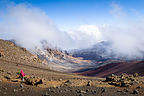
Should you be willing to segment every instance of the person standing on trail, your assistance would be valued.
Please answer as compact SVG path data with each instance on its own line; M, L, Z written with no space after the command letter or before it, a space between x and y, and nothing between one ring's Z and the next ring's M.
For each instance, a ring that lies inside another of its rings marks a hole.
M20 74L22 78L22 81L24 81L25 72L24 74L23 70L21 70Z

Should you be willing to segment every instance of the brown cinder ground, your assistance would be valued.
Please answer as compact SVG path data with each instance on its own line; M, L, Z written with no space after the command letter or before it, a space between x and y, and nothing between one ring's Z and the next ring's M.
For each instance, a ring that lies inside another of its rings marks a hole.
M7 41L0 40L0 48L1 52L0 59L0 96L136 96L144 96L144 78L142 77L137 77L138 80L136 85L134 85L127 87L122 87L111 85L107 82L104 82L105 78L90 77L75 75L77 74L67 73L57 72L49 69L46 65L42 65L41 60L32 54L27 51L26 49L20 48L16 46L12 43ZM21 71L20 70L24 71L26 75L25 78L26 80L23 82L17 73Z

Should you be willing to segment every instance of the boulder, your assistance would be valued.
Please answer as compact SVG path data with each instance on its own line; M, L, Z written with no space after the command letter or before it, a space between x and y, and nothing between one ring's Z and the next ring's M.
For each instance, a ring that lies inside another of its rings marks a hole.
M43 84L43 80L42 79L29 77L30 78L26 77L25 78L25 83L29 85L34 85Z

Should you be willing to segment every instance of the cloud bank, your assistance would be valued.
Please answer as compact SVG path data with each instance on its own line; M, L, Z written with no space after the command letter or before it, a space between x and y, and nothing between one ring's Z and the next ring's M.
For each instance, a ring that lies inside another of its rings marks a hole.
M66 33L62 32L60 32L56 26L48 17L44 12L37 8L23 4L20 4L18 5L9 6L6 13L2 13L2 17L1 17L3 21L0 24L0 34L1 38L6 39L15 39L19 45L20 45L29 49L33 48L35 46L40 46L40 41L42 40L46 40L54 46L63 47L63 48L66 47L67 43L71 43L72 42L68 35Z
M44 40L48 41L51 45L56 46L62 49L75 49L91 47L93 45L99 42L104 41L112 42L112 46L111 47L115 53L127 56L131 58L134 57L143 57L144 47L144 37L143 39L144 33L144 22L142 21L138 22L134 22L130 21L129 23L127 22L121 25L120 24L114 25L91 25L85 24L87 25L81 25L78 29L69 31L68 32L62 31L60 31L57 27L48 17L46 13L41 10L30 5L22 4L13 4L7 8L7 11L4 11L0 12L1 16L0 17L0 38L5 39L15 39L19 45L25 47L29 49L33 49L36 46L41 46L41 41ZM111 13L115 16L119 17L124 16L122 9L118 5L114 4L113 3Z

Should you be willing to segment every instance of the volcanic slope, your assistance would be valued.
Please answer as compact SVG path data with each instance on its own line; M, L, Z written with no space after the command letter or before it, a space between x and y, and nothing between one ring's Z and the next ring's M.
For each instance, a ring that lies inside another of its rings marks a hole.
M96 96L125 96L130 95L128 96L133 96L137 95L142 96L144 95L144 82L142 82L144 79L143 77L134 77L134 80L138 82L137 83L127 87L123 87L112 85L108 82L104 82L106 78L89 77L81 76L74 74L70 73L66 73L58 72L48 69L50 68L44 64L42 60L40 60L37 56L30 53L24 48L19 47L14 44L11 42L3 40L0 40L0 96ZM19 74L20 70L24 71L26 75L24 81L22 81ZM123 84L127 84L127 81L126 83Z
M114 74L119 75L123 73L131 74L138 73L142 76L144 76L144 61L118 61L116 62L109 62L109 64L106 64L97 68L86 69L82 69L76 72L77 73L80 75L89 76L93 76L102 77L111 76L109 75Z

